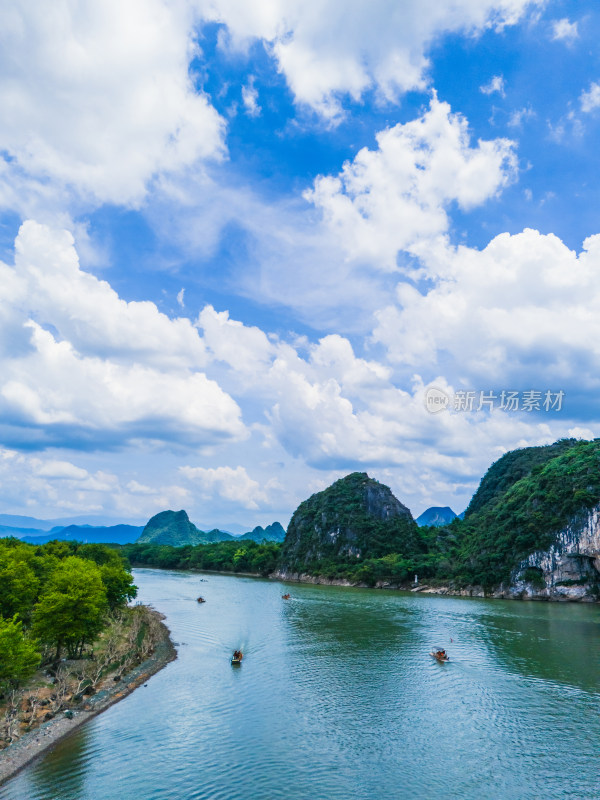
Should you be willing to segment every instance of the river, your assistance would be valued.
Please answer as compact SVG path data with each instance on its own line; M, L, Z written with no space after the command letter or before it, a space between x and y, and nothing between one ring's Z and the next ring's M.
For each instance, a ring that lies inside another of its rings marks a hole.
M0 800L343 800L391 798L435 798L512 800L562 798L593 800L600 797L600 606L454 598L372 590L285 584L239 577L146 569L134 571L140 599L165 613L179 657L142 687L74 733L0 789ZM439 664L427 654L437 644L449 650L451 663ZM244 649L243 665L233 668L228 661L234 648ZM207 599L204 605L195 602L199 593Z

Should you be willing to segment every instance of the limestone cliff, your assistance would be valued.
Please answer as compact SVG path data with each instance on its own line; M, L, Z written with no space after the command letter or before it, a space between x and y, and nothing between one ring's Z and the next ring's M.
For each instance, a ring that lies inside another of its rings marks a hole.
M534 552L520 563L514 573L510 593L524 596L554 599L582 599L597 600L600 580L600 504L587 513L576 519L557 535L555 542L547 549Z

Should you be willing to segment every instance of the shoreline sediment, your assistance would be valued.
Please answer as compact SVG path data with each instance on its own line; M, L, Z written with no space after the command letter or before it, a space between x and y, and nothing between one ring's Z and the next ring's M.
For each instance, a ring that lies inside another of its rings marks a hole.
M86 722L124 698L171 662L177 658L177 653L168 628L163 621L165 616L153 610L160 622L162 637L150 656L115 683L103 686L101 690L87 700L83 709L71 709L72 717L67 717L64 712L23 735L16 741L0 752L0 786L5 783L33 761Z

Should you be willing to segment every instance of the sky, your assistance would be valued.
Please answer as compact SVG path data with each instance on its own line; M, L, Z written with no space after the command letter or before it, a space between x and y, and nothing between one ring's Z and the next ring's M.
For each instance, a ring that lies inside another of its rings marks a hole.
M600 49L600 10L592 0L345 0L57 0L53 3L4 1L0 10L0 512L50 518L70 515L142 523L160 510L184 508L198 526L249 529L279 519L285 526L298 503L351 471L363 471L387 485L416 516L433 504L463 511L488 466L508 450L573 437L600 437Z

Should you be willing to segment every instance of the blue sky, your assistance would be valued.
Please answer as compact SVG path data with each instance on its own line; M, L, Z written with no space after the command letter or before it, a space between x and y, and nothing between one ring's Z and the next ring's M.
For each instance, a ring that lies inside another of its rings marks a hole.
M485 469L507 449L550 442L563 436L598 437L600 279L599 161L600 109L600 17L596 4L515 0L419 0L360 2L271 0L250 5L234 0L136 0L130 3L61 0L48 8L8 6L0 12L0 260L0 510L43 517L90 515L138 522L165 508L185 508L197 524L248 527L288 519L299 502L351 470L363 470L389 485L416 516L432 504L464 509ZM430 387L446 396L447 408L433 415L426 405ZM501 408L502 392L517 392L519 408ZM546 392L561 400L545 410Z

